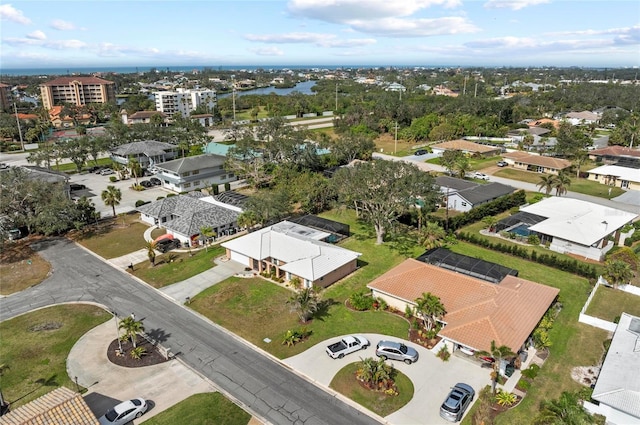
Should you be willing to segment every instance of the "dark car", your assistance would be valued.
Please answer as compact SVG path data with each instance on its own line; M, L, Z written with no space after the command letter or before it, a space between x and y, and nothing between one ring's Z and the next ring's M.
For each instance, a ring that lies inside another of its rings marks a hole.
M153 185L158 186L162 184L161 180L155 177L153 177L148 180L153 184Z
M86 186L82 184L77 184L74 183L70 184L70 191L77 191L86 189Z
M181 242L179 240L175 239L165 239L158 241L156 244L156 249L161 252L165 253L173 249L178 248L181 246Z
M419 356L416 350L401 343L383 340L378 343L376 347L376 354L379 358L403 361L407 364L411 364L417 361Z
M420 156L424 155L428 153L428 151L423 149L418 149L420 150L415 151L414 155L419 156Z
M153 187L153 183L151 181L147 180L142 180L144 181L140 181L140 185L146 188L150 188Z
M508 163L504 161L498 161L497 164L498 167L504 167L508 166Z
M475 395L475 392L473 388L467 384L461 383L457 383L452 389L441 406L440 411L440 416L444 419L451 422L457 422L461 420L464 414L464 413L471 403Z

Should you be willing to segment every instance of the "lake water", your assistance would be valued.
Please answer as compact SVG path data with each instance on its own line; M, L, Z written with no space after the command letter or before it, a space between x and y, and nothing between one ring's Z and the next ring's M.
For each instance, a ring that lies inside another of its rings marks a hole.
M247 95L267 95L271 93L275 93L277 95L287 95L295 91L299 92L305 95L311 95L315 93L311 89L316 83L316 81L305 81L298 83L295 87L289 88L283 88L267 87L243 91L236 91L236 97ZM218 94L218 98L230 97L233 93L224 93L222 94Z

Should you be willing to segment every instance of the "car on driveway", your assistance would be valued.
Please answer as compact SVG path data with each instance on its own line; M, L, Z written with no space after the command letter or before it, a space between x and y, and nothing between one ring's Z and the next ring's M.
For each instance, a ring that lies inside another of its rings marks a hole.
M114 174L114 170L113 170L109 168L105 168L105 169L100 170L100 175L104 175L103 176L107 175Z
M466 383L457 383L452 389L443 403L440 408L440 416L444 419L451 422L457 422L461 420L466 410L474 399L475 393L474 389Z
M386 360L386 359L402 361L407 364L411 364L417 361L419 356L416 350L402 343L382 340L377 345L375 354L379 357Z
M470 174L470 177L477 179L486 180L488 181L489 180L489 176L483 173L479 172L476 171L476 172Z
M414 152L414 155L419 156L425 155L429 152L428 151L423 149L419 149Z
M329 345L326 349L326 353L333 359L342 359L346 355L359 350L363 350L369 347L370 343L364 336L358 335L344 336L340 341Z
M137 398L123 402L110 409L98 420L101 425L124 425L130 423L133 419L141 417L147 410L148 406L145 400L141 398Z
M504 167L508 166L508 163L505 161L498 161L497 164L498 167Z
M181 247L181 243L179 240L175 239L164 239L159 241L155 244L157 250L163 253L165 253L173 249Z
M140 185L146 188L150 188L153 187L153 183L151 181L147 180L142 180L141 182L140 180Z
M155 177L153 177L148 180L153 184L153 185L158 186L162 184L161 180Z

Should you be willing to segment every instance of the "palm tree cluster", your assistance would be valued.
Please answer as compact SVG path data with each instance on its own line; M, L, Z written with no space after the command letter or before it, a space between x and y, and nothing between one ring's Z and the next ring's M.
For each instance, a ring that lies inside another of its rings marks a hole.
M120 321L118 328L124 331L123 337L131 340L134 350L137 346L136 343L138 334L144 332L145 329L141 321L136 321L134 317L128 316Z
M426 331L431 331L436 325L437 321L443 318L446 313L446 310L439 297L430 293L423 293L423 295L415 300L416 305L415 310L418 315L422 317Z
M561 172L557 175L545 175L541 176L540 180L537 184L540 190L544 190L547 196L551 194L552 190L555 190L557 196L561 196L567 193L568 188L571 184L571 179L568 174L564 172Z
M397 372L393 365L387 364L383 358L376 359L372 358L361 359L356 375L357 379L365 384L370 389L385 391L391 389L395 390L395 379Z

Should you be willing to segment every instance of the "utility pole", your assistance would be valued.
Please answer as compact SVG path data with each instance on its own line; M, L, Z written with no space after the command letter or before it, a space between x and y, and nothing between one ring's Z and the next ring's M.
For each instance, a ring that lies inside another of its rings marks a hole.
M18 128L20 141L22 151L24 152L25 150L23 138L22 134L20 121L18 117L17 108L15 101L14 104L14 110Z
M336 82L335 91L335 111L337 114L338 110L338 85Z
M478 83L476 79L474 93L474 98L477 97L477 91Z
M394 149L394 156L397 152L397 140L398 128L398 124L396 120L395 124L395 128Z
M466 88L467 80L468 76L466 74L464 78L463 89L463 97L466 93Z

